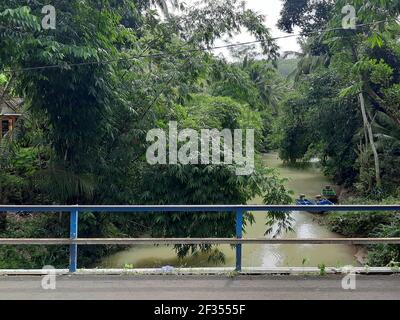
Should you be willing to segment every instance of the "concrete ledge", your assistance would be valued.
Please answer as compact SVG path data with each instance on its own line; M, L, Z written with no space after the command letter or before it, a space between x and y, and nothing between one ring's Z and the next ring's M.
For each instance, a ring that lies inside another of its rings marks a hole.
M74 273L70 273L68 269L43 270L39 269L24 270L20 269L6 269L0 270L0 276L27 275L43 275L53 272L57 275L229 275L234 275L238 274L249 275L278 274L297 275L318 275L322 272L316 267L283 267L261 268L243 268L241 272L236 272L234 268L169 268L165 267L154 269L80 269ZM349 267L325 267L325 274L343 274L351 272L358 274L391 274L400 273L400 268L376 267L357 267L349 269Z

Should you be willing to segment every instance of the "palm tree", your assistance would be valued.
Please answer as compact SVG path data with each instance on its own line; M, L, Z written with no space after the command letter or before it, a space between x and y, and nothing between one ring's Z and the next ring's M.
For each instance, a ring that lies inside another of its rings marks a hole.
M278 112L278 107L281 100L287 88L277 75L275 70L267 64L258 64L249 65L248 70L250 78L258 89L261 99L266 106L270 106L276 115Z
M328 54L316 55L313 54L310 40L298 40L301 48L301 52L293 51L287 51L283 53L282 58L285 59L289 57L293 56L299 59L297 67L288 77L290 78L294 78L295 81L298 81L302 75L310 74L320 67L322 66L326 66L330 63L330 58Z

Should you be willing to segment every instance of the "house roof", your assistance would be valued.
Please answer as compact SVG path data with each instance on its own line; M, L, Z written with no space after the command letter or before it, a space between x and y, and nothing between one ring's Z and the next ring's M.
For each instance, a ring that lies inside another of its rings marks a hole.
M10 98L6 96L4 96L3 92L4 91L0 89L0 115L21 115L21 110L23 102L23 99L15 98Z

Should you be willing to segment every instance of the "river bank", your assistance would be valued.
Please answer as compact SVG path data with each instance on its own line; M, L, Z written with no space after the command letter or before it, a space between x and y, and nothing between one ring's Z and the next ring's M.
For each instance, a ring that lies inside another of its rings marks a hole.
M243 246L243 267L276 267L299 266L316 266L322 264L329 266L358 265L356 258L357 248L353 246L337 245L318 245L297 244L293 245L251 245ZM201 267L224 266L233 266L235 261L235 251L230 245L217 247L225 255L225 263L218 263L209 260L207 254L199 254L181 259L177 258L175 252L172 247L160 246L135 246L105 258L96 267L115 268L122 268L126 266L138 268L157 267L168 265L176 267ZM263 156L263 160L266 166L277 169L283 178L287 178L287 187L295 192L295 194L304 193L313 196L320 193L323 187L330 182L320 171L314 163L309 166L295 168L284 165L275 152ZM281 238L318 238L341 237L336 233L332 232L314 220L315 215L304 212L293 212L293 231L282 234ZM265 235L266 227L266 218L264 213L254 213L255 222L246 228L245 237L253 238L272 237ZM256 198L248 204L262 204L262 198Z
M370 211L372 212L333 212L318 218L318 223L332 231L346 237L353 238L395 238L400 236L399 230L400 226L400 212L394 212ZM358 246L356 256L358 262L364 265L379 266L392 266L399 265L400 259L400 245L392 245L378 244L380 245ZM398 203L398 198L394 197L389 197L380 201L368 199L353 196L346 199L343 204L374 205L388 205Z

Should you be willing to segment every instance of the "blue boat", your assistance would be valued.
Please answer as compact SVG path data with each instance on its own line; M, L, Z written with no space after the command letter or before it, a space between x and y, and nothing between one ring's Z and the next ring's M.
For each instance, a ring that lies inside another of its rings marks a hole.
M325 205L327 206L334 205L334 203L327 199L323 198L320 195L316 196L316 200L308 200L304 194L302 194L299 199L296 200L296 204L298 205L305 206ZM325 211L317 212L312 211L308 211L308 212L313 213L317 213L321 214L326 212Z
M316 201L316 205L334 205L334 203L327 199L323 199L319 201Z
M296 202L297 205L303 205L301 206L308 205L314 205L314 203L307 199L297 199Z

